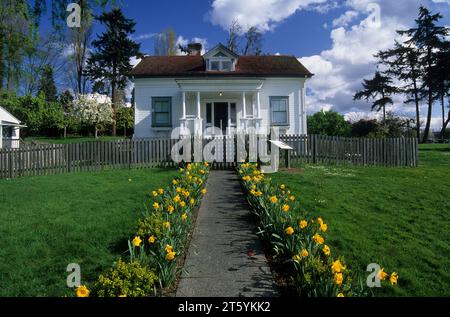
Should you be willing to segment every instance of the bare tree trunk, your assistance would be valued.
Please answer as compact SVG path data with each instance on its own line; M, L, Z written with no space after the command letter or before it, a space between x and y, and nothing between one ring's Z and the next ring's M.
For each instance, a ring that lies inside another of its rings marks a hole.
M116 126L116 107L117 103L116 83L116 79L115 81L117 68L115 64L116 63L114 63L112 71L113 79L111 83L112 95L113 118L112 129L112 135L115 136L117 135Z
M414 94L416 109L416 127L417 139L421 140L420 139L420 131L421 127L420 120L420 108L418 92L417 86L417 82L415 79L413 83L414 87Z
M443 128L441 133L442 135L443 140L445 138L445 134L448 124L449 126L450 120L450 109L448 113L448 117L447 119L444 123Z
M446 124L445 111L445 107L444 94L442 94L441 98L442 116L442 126L441 139L444 140Z
M127 130L126 126L124 126L124 138L128 137L127 136L126 130Z
M430 83L429 83L428 92L428 109L427 120L424 133L423 139L423 143L427 143L429 135L431 125L431 121L433 108L433 90ZM428 74L429 76L428 81L430 81L430 78L432 78L431 69L432 71L432 63L431 59L432 49L431 47L428 47L428 53L427 57L428 63Z

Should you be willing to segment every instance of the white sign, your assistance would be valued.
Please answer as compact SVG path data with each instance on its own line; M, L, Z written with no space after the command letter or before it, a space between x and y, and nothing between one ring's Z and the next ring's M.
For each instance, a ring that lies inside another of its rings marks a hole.
M270 140L268 141L270 142L279 148L283 150L292 150L294 149L285 143L280 141L276 141Z

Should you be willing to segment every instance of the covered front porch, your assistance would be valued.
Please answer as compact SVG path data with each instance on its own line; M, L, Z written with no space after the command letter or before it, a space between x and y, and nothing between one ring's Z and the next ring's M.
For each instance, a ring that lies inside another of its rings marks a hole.
M229 135L241 131L247 131L251 128L260 129L263 123L261 107L261 90L265 80L235 80L178 80L177 82L181 90L182 98L182 114L180 120L180 126L185 134L198 135Z

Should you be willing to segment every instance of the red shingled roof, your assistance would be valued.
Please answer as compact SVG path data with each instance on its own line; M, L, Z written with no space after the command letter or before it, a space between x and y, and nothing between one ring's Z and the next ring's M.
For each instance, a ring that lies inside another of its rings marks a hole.
M139 77L235 77L256 77L260 76L267 77L311 77L313 74L306 69L294 56L243 56L239 57L234 72L206 71L204 60L202 56L147 56L131 71L130 76Z

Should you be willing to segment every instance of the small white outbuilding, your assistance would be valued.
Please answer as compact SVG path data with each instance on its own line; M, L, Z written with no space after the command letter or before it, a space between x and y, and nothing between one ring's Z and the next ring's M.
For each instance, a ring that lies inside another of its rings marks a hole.
M20 144L20 127L24 127L19 120L6 110L0 106L0 149L5 148L19 148Z

